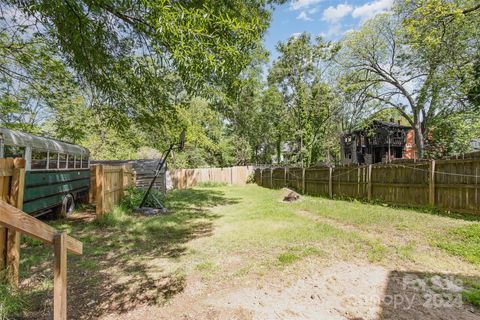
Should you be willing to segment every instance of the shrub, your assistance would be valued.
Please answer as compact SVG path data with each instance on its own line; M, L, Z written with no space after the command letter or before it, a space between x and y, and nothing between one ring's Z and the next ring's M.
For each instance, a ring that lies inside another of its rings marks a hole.
M124 197L120 203L120 205L123 209L127 211L131 211L135 208L139 206L145 194L146 189L130 186L126 191ZM154 201L152 196L153 196L163 203L165 200L165 196L159 191L155 189L152 189L148 198L146 202L146 207L155 207L157 206Z
M102 228L105 227L110 227L118 225L121 221L123 221L126 215L130 211L126 211L124 207L120 206L115 206L113 210L113 211L105 213L101 215L97 215L94 221L92 222L97 226Z

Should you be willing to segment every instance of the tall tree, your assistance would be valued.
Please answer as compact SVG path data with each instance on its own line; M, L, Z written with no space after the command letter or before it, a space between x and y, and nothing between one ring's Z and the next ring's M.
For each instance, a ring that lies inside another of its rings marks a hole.
M310 34L305 33L291 38L286 42L278 44L277 49L280 54L279 58L274 62L268 76L269 83L276 85L282 92L285 106L289 112L289 125L292 129L292 137L288 140L296 142L300 164L307 166L318 159L313 151L318 144L318 139L332 115L332 107L334 100L327 85L322 82L322 76L325 66L325 61L329 60L335 51L335 46L319 37L312 41Z
M469 106L458 96L462 90L455 82L456 75L449 64L454 56L441 53L435 54L429 54L422 48L412 45L411 38L405 37L404 20L398 15L383 14L369 21L358 31L349 33L345 40L342 55L342 64L351 72L348 81L352 84L364 89L369 89L369 97L384 104L396 108L414 129L418 156L423 158L428 134L432 124L436 119L464 109ZM439 50L448 51L443 46Z

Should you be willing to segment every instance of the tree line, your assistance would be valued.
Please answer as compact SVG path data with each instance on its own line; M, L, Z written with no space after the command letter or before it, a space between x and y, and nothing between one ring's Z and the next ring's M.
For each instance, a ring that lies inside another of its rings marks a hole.
M178 137L180 130L187 129L187 143L185 153L173 155L176 166L191 167L281 162L306 166L333 162L339 158L339 140L341 133L360 128L373 119L400 119L415 130L418 157L436 157L469 151L469 140L480 137L480 5L473 0L399 0L390 12L378 15L336 41L327 41L321 37L303 33L277 45L278 57L271 62L262 44L262 38L269 25L272 10L286 1L189 1L157 0L116 2L102 1L0 0L0 126L49 136L84 145L90 149L95 159L157 158L164 148Z

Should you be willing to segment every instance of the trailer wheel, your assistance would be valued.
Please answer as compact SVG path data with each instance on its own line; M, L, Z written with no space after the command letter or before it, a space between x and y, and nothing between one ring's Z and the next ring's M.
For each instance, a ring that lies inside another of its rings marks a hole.
M59 211L59 214L60 218L65 218L71 215L73 212L75 208L75 202L74 198L72 194L67 194L63 199L61 207Z

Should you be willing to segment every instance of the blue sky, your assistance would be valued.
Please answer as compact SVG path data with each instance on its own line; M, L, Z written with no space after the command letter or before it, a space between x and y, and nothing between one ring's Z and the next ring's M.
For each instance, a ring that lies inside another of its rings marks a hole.
M341 38L346 31L357 29L361 23L379 13L387 11L392 5L394 0L353 0L349 1L339 0L294 0L277 7L273 14L271 25L265 36L265 47L271 54L271 61L278 56L275 47L278 42L287 40L292 35L303 32L307 32L313 35L322 35L328 40L335 40Z

